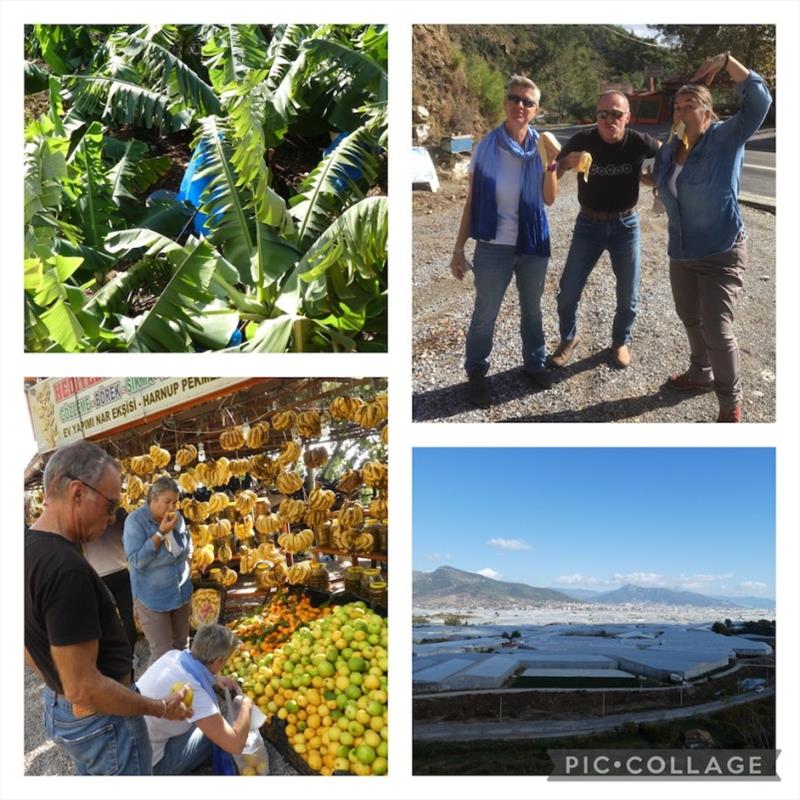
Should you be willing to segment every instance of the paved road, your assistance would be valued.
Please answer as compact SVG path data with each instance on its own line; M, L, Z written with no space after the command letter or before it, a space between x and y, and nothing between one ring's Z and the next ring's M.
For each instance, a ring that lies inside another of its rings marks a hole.
M458 741L557 738L582 734L591 734L615 729L628 722L656 722L711 714L735 706L774 696L774 687L762 692L752 692L733 697L693 706L611 715L605 717L579 720L539 720L535 721L515 720L504 722L472 723L456 723L450 722L415 724L413 728L413 738L417 741Z

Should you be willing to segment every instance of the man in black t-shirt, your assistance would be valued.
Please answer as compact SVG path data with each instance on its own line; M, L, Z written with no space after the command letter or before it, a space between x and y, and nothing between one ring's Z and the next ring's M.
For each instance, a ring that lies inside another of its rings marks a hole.
M578 195L580 207L567 260L559 284L558 307L561 342L550 360L552 366L561 367L568 362L579 339L577 332L577 311L582 292L590 274L603 252L608 251L617 285L616 312L612 328L612 360L616 367L624 368L630 364L629 342L636 311L640 269L639 219L636 212L641 168L644 160L655 155L661 143L650 136L626 128L630 117L628 100L622 92L610 91L600 95L597 106L597 125L589 130L577 133L563 147L559 156L558 178L567 170L578 168L583 151L591 154L592 162L588 174L578 174Z
M45 506L42 514L25 532L25 656L27 664L38 672L44 681L45 729L68 753L78 774L151 774L152 753L143 714L181 720L190 714L182 702L184 690L159 700L141 696L131 684L131 650L113 596L81 552L81 546L97 538L114 518L120 499L120 474L117 462L97 446L80 441L59 449L51 456L44 473Z

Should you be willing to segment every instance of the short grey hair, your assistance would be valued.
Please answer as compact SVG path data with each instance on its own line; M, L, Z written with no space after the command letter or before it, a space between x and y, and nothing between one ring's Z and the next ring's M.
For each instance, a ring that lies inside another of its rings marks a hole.
M152 483L148 489L146 497L146 501L148 504L165 492L171 492L179 496L179 487L176 481L167 476L161 476Z
M95 444L83 440L60 447L49 458L43 474L44 493L58 496L63 492L70 480L76 479L93 487L99 483L108 469L120 470L120 466L116 459Z
M628 97L625 92L617 89L611 89L603 91L599 94L597 100L597 104L605 97L615 95L620 97L624 99L629 111L630 111L630 102Z
M537 85L529 78L525 76L517 74L513 74L510 78L506 86L506 94L515 86L519 86L534 90L533 91L533 100L538 105L541 97L541 93Z
M227 657L240 641L233 632L222 624L208 624L199 628L196 633L191 645L191 653L197 660L206 665L218 658Z

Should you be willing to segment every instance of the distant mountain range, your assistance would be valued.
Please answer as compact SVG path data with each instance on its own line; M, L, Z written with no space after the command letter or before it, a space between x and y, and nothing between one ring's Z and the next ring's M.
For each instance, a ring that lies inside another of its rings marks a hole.
M752 596L710 596L696 593L657 587L641 587L628 584L614 591L604 592L587 589L562 589L558 590L577 600L589 603L646 603L672 605L711 606L757 608L775 608L775 599Z
M533 587L523 583L504 582L448 566L442 566L432 572L413 571L413 601L415 605L430 607L490 606L501 607L519 605L542 605L575 602L564 593L552 589Z
M562 590L532 586L523 583L501 581L449 566L442 566L432 572L413 571L413 601L415 605L432 608L441 607L450 608L484 606L503 608L519 605L545 605L565 603L610 604L632 604L732 608L742 607L755 608L774 608L774 599L749 596L712 597L698 593L658 587L644 587L628 584L616 590L603 592L586 589L572 589Z

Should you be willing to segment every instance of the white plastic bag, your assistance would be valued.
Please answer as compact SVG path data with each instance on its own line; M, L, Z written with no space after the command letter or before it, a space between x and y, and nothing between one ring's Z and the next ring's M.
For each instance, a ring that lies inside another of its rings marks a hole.
M257 706L253 705L251 709L250 720L250 728L245 745L241 754L233 756L240 775L244 776L269 775L269 766L268 755L265 744L259 730L267 719ZM224 692L226 704L226 718L230 724L236 719L237 712L229 689L224 687Z

